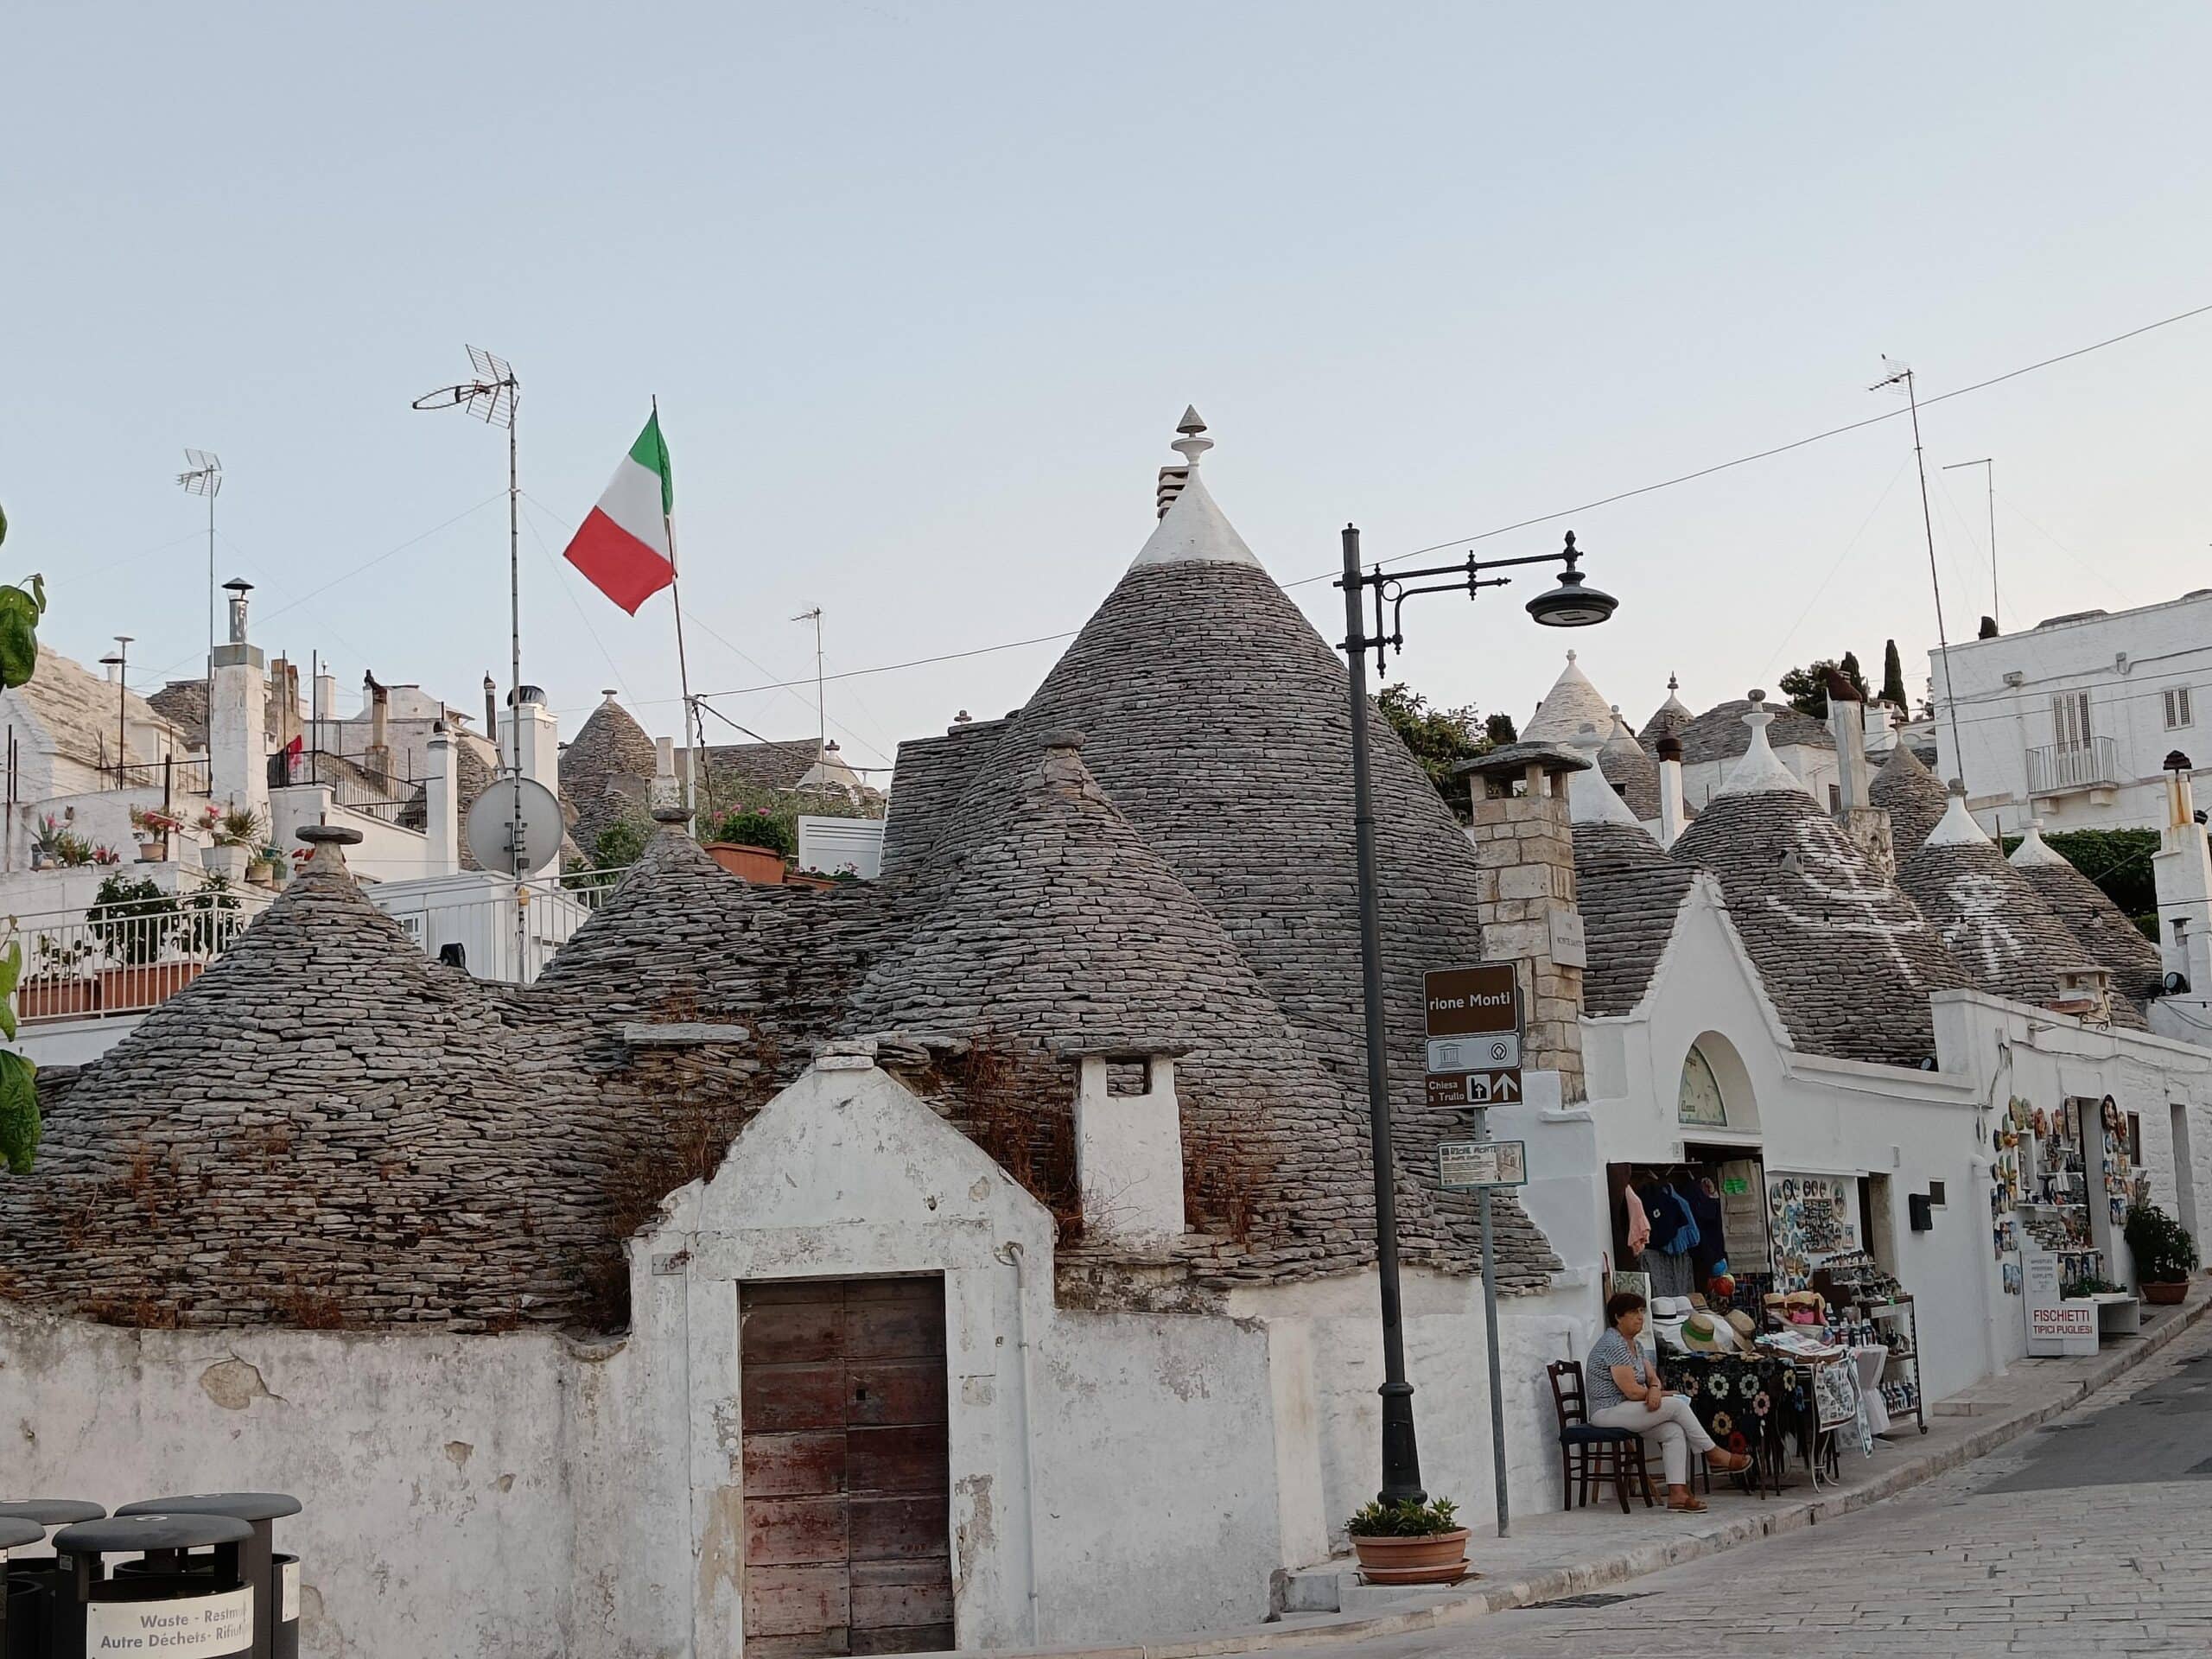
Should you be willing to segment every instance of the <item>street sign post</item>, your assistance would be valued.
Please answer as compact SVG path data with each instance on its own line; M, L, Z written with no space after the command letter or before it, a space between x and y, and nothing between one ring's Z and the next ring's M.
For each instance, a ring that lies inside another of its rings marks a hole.
M1487 963L1471 967L1431 971L1425 976L1425 1010L1427 1042L1426 1098L1430 1105L1482 1105L1517 1101L1522 1096L1522 1007L1516 970L1512 963Z
M1432 971L1424 976L1427 1052L1426 1097L1430 1105L1484 1107L1516 1103L1522 1097L1522 1002L1515 964L1505 963ZM1439 1147L1440 1183L1448 1190L1473 1189L1478 1192L1498 1536L1510 1535L1492 1222L1492 1192L1495 1186L1526 1184L1525 1142L1486 1141L1444 1144Z

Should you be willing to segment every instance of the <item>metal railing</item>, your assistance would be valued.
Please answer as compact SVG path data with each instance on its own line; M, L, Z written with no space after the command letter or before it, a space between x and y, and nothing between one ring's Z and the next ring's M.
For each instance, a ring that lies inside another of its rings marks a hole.
M387 822L396 822L404 808L413 797L420 783L405 772L388 769L392 754L346 754L340 752L310 748L293 756L281 752L270 758L271 786L314 784L330 788L334 804Z
M520 893L524 925L518 938L516 887L496 878L462 887L414 887L395 893L382 886L367 889L369 899L387 912L425 953L464 968L475 977L522 984L534 982L555 953L601 906L628 870L625 868L582 870L522 884Z
M202 888L191 892L93 906L82 912L62 912L10 918L8 939L22 944L24 960L16 994L16 1015L27 1024L143 1013L185 988L223 955L268 899L235 890Z
M2028 790L2031 796L2050 795L2116 785L2120 781L2114 740L2107 736L2093 736L2082 743L2055 745L2025 750Z
M181 794L208 796L212 791L211 762L207 758L185 759L168 757L153 762L132 762L118 766L112 764L104 765L101 771L115 778L118 788L158 788L163 791L165 802Z

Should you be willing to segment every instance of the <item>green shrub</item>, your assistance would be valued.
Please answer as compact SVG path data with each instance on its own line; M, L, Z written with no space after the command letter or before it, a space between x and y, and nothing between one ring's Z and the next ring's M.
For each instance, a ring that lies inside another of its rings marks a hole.
M730 811L715 823L704 839L761 849L789 859L796 852L796 834L793 823L761 808Z
M88 928L111 957L131 967L159 960L175 929L180 909L178 902L150 879L134 880L119 873L105 878L96 893Z
M2123 1235L2135 1262L2137 1283L2169 1283L2188 1280L2198 1264L2198 1250L2195 1241L2178 1222L2153 1204L2141 1203L2129 1207Z
M1347 1523L1348 1535L1357 1537L1408 1537L1432 1536L1459 1529L1462 1524L1456 1516L1456 1504L1451 1499L1435 1498L1422 1503L1371 1502L1353 1514Z

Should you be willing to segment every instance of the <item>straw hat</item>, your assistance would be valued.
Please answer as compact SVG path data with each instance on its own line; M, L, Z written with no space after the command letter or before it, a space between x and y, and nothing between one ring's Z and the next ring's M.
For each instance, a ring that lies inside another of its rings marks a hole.
M1726 1351L1713 1317L1704 1313L1692 1314L1684 1323L1680 1336L1682 1344L1692 1351L1711 1354Z

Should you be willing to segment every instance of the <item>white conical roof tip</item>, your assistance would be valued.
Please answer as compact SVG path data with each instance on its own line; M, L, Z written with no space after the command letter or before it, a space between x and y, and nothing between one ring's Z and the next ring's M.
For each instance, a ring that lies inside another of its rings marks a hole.
M2045 841L2043 835L2043 822L2039 817L2031 820L2021 842L2011 855L2009 861L2016 866L2068 864L2069 861Z
M1955 779L1949 786L1945 812L1925 842L1923 846L1987 844L1989 838L1968 811L1963 783Z
M1764 707L1764 691L1755 689L1749 693L1751 709L1742 718L1751 733L1747 750L1726 776L1718 793L1721 795L1792 790L1804 792L1804 785L1773 752L1765 730L1776 716Z
M1133 562L1132 569L1148 565L1200 562L1229 563L1258 566L1260 563L1211 496L1198 466L1200 456L1213 447L1212 441L1200 435L1207 429L1193 407L1188 407L1177 429L1183 435L1170 446L1185 457L1186 472L1179 484L1173 483L1172 473L1163 474L1162 493L1172 486L1175 493L1152 533Z
M1585 722L1568 741L1590 762L1586 769L1569 774L1567 783L1570 822L1575 823L1614 823L1641 830L1643 824L1599 768L1598 757L1605 739L1592 723Z

